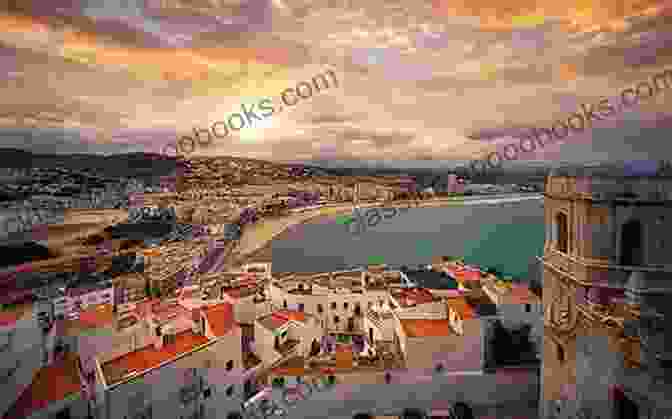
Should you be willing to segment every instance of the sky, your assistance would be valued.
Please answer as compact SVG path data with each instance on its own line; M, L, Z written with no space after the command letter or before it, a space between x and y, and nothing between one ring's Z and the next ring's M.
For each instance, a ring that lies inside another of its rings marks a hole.
M227 155L277 161L356 161L370 165L417 165L431 167L478 158L501 148L532 127L544 127L604 98L618 99L621 91L672 67L672 1L649 1L465 0L315 0L58 0L42 1L6 0L0 6L0 96L0 147L20 148L40 153L93 153L154 152L197 129L205 129L250 106L268 98L277 106L282 91L331 71L338 82L285 109L196 148L192 156ZM672 155L669 142L671 89L579 133L520 158L524 164L656 159Z

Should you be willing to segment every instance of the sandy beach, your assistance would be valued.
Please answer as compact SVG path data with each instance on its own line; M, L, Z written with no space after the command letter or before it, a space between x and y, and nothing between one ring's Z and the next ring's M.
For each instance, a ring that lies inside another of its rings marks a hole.
M261 262L272 262L272 255L271 244L273 240L291 238L291 227L302 224L320 223L340 215L348 215L352 213L353 203L349 203L342 205L328 206L303 213L280 217L265 218L260 222L246 227L241 238L239 246L230 257L232 265L239 266L246 263ZM495 199L541 196L537 194L521 194L513 196L508 195L466 197L466 199L446 198L423 201L397 201L392 203L376 202L359 204L360 209L380 206L388 207L392 206L433 207L446 207L464 205L465 201L485 201Z

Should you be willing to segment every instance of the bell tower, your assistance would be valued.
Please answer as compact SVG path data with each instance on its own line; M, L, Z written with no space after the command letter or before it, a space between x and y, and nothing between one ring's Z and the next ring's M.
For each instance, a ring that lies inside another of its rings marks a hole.
M672 176L617 176L597 173L589 169L577 170L555 170L547 179L544 203L546 234L543 257L539 258L543 271L544 338L541 378L540 417L544 419L588 415L605 418L621 418L624 413L648 408L643 383L668 371L672 362L669 325L672 315L667 313L672 292L670 255L672 251L672 242L666 237L672 229ZM631 403L627 409L618 404L613 395L614 388L625 388ZM641 376L637 385L631 383L632 374Z

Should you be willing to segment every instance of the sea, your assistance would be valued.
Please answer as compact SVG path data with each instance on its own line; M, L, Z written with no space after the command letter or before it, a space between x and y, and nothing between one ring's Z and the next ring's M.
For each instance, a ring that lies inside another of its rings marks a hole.
M461 256L466 262L486 267L494 267L505 275L524 282L536 274L534 261L537 256L541 256L545 237L543 205L543 199L530 201L443 207L412 208L358 234L346 231L346 226L337 222L336 218L323 219L317 222L294 227L292 231L282 235L271 243L272 267L273 272L321 272L341 270L373 264L384 263L393 268L404 266L415 267L431 263L438 256Z

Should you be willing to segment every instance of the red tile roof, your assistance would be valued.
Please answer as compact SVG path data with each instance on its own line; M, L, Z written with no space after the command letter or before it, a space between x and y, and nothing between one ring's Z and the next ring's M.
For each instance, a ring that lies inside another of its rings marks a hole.
M79 322L87 325L93 327L100 327L112 324L114 321L113 306L110 304L106 304L104 305L99 305L80 312Z
M279 365L269 371L269 375L278 376L304 376L309 374L310 370L305 368L305 362L303 357L293 357Z
M448 336L452 334L449 320L429 319L400 319L400 321L402 328L408 337L412 338L419 337L427 337Z
M286 322L292 320L302 322L306 322L306 316L304 312L302 312L291 310L280 310L273 313L272 312L272 316L280 321Z
M267 316L260 318L259 320L262 325L268 329L273 330L280 328L284 325L290 320L301 322L306 322L306 317L305 313L297 311L287 310L279 310Z
M539 298L530 291L527 285L524 284L512 283L511 287L510 292L506 294L505 298L507 303L519 304L523 304L540 303Z
M75 354L68 354L65 359L59 360L48 366L44 367L37 372L32 382L22 393L16 401L3 417L3 419L17 419L24 418L39 410L46 408L50 403L60 401L73 393L79 393L82 389L77 368L77 358Z
M229 303L223 303L205 308L204 314L211 329L214 335L218 337L228 334L234 327L236 325L233 312L233 305Z
M0 327L10 326L14 325L22 316L24 314L18 311L12 310L10 311L0 311Z
M407 307L419 304L431 303L436 299L430 291L426 289L422 288L413 288L409 289L401 289L395 296L397 300L402 306Z
M465 297L452 297L447 299L448 308L449 307L455 310L463 320L476 318L475 312L473 307L466 301Z
M139 373L155 367L180 355L184 354L209 341L205 336L195 334L190 330L177 334L174 343L166 344L161 349L157 349L152 345L146 347L126 354L102 365L103 372L108 381L108 385L122 380L113 378L114 377L120 377L131 371L135 370Z

